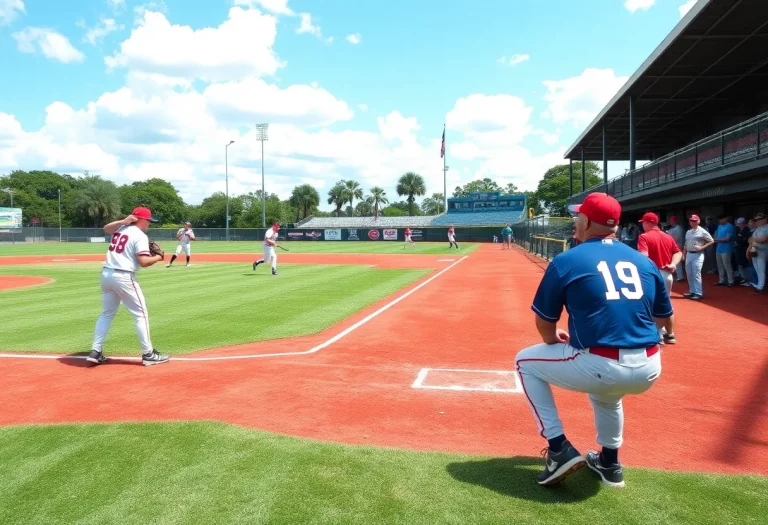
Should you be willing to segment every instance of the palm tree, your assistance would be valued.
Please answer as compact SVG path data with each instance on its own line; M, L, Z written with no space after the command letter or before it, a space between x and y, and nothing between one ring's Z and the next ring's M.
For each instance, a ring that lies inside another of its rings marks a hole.
M360 185L357 181L349 180L344 181L345 187L347 191L348 201L350 205L350 208L354 209L353 205L353 201L355 198L359 199L363 199L363 190Z
M422 196L426 193L425 182L423 177L413 172L408 172L399 178L396 190L399 196L408 196L407 201L409 204L409 215L413 216L413 205L415 200L415 196Z
M328 204L332 204L336 206L336 216L339 217L343 206L349 199L347 195L347 189L342 180L329 190L328 195Z
M444 197L442 193L433 193L431 197L426 198L422 201L421 208L425 215L439 215L443 207Z
M371 188L371 194L369 197L372 206L374 210L374 214L377 220L378 219L380 210L382 204L388 204L389 202L385 190L378 186Z
M116 219L120 214L121 202L117 186L113 182L102 179L97 175L86 175L81 181L81 187L75 200L74 205L78 212L93 221L94 227L100 227L106 224L107 219Z
M299 209L301 213L300 219L306 219L310 214L311 210L319 206L320 200L319 194L315 188L309 184L303 184L294 188L289 201L292 207Z

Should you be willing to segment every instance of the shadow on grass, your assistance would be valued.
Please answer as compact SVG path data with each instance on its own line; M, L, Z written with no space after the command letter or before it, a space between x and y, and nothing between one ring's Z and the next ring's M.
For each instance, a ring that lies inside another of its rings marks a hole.
M58 358L59 363L78 368L93 368L99 366L116 365L143 366L140 359L119 356L113 357L107 356L108 360L100 365L92 364L85 359L89 354L89 352L75 352Z
M451 463L446 468L447 472L458 481L484 487L505 496L545 503L577 503L594 496L598 491L601 485L598 477L585 467L568 477L564 482L552 487L541 487L536 482L535 477L543 467L542 458L520 457L496 458L488 460Z

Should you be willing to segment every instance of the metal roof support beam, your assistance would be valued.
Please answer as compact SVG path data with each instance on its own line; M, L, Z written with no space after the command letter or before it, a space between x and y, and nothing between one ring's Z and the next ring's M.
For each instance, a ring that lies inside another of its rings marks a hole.
M572 158L569 158L569 175L570 173L569 180L569 197L574 195L573 194L573 162Z
M635 147L635 125L634 102L634 98L630 94L629 101L629 142L630 164L630 170L634 170L636 168Z
M607 194L608 171L607 143L606 127L603 123L602 132L602 144L603 166L603 177L604 183L606 187L606 192Z
M586 190L586 177L585 162L584 149L582 146L581 151L581 180L582 192Z

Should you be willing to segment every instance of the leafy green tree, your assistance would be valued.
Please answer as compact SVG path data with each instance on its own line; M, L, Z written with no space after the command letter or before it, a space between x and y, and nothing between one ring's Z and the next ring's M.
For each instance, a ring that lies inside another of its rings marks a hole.
M360 201L355 207L354 211L355 215L362 217L368 217L373 215L373 203L372 198L369 196Z
M502 188L497 183L491 179L486 177L480 180L474 180L462 186L457 186L454 191L453 196L462 198L469 197L470 193L483 192L502 192Z
M349 199L345 182L344 181L340 181L329 190L328 195L328 204L332 204L336 207L335 212L337 217L341 216L341 211L343 206Z
M121 203L118 187L111 181L105 180L97 175L86 175L83 180L74 202L74 206L78 213L94 227L101 227L105 224L121 216Z
M383 204L388 204L389 202L386 192L383 188L376 186L370 189L371 194L369 198L373 209L373 213L377 219Z
M137 206L149 207L154 215L166 223L179 223L186 219L185 215L186 207L176 189L171 183L159 178L153 178L148 180L135 182L130 185L120 186L120 194L123 214L127 215Z
M293 207L299 210L298 220L307 218L316 207L319 206L320 198L316 189L311 184L302 184L304 185L296 186L293 190L289 202Z
M348 200L351 209L353 206L353 199L363 199L363 190L358 182L353 180L347 180L343 181L346 188Z
M431 197L428 197L423 200L421 204L421 209L425 215L437 215L444 211L444 197L443 193L433 193Z
M409 204L409 215L413 216L414 212L413 206L415 200L415 196L423 196L426 192L425 182L423 177L413 172L409 172L400 177L396 189L399 196L407 196L407 201Z
M402 216L408 216L408 212L398 207L392 206L391 205L386 207L381 210L381 216L385 217Z
M544 210L553 216L568 216L567 207L567 199L569 195L569 173L570 169L568 164L562 164L549 169L539 182L536 194ZM588 188L600 184L602 180L602 171L596 162L585 162L586 182ZM581 162L573 162L574 189L581 188Z
M512 183L508 183L501 191L502 196L503 195L516 195L520 193L519 189L516 185Z

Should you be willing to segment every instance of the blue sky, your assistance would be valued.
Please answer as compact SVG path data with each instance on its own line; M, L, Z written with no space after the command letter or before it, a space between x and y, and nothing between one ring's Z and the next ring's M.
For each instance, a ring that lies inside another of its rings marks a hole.
M270 121L270 138L265 147L265 167L271 190L286 198L294 184L310 182L324 194L339 177L357 178L366 188L378 183L394 198L395 179L406 170L424 174L430 192L443 190L439 142L444 122L448 123L449 192L456 185L485 175L532 190L545 169L555 164L582 129L681 19L682 0L506 0L450 1L251 0L161 1L82 0L76 3L45 0L0 0L0 75L8 81L0 83L0 171L46 168L76 174L87 168L119 183L157 176L170 179L190 203L223 188L223 143L233 140L227 164L231 193L253 190L261 157L250 123Z

